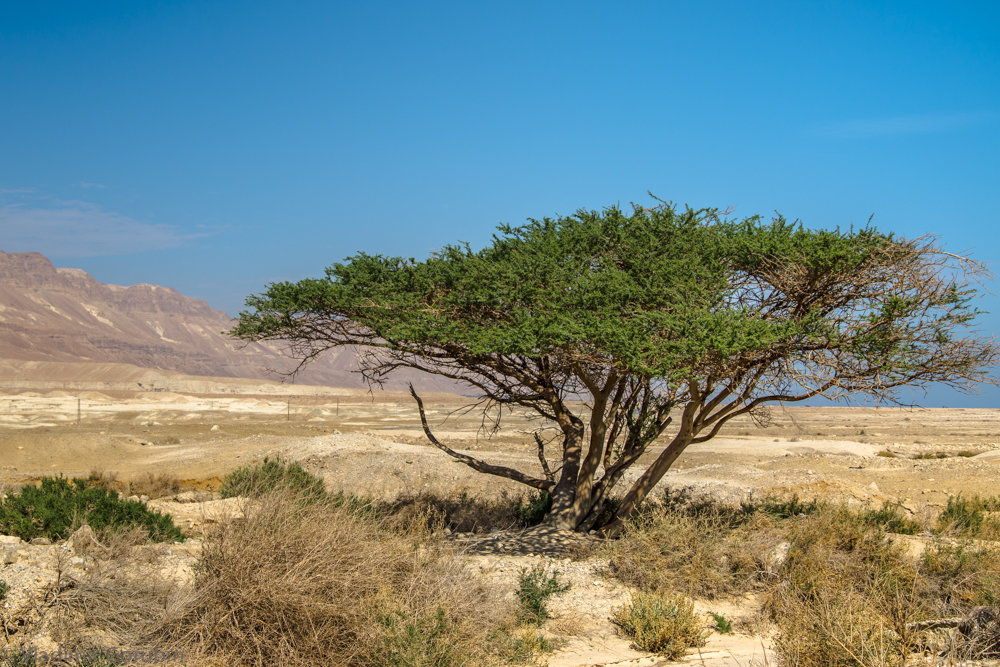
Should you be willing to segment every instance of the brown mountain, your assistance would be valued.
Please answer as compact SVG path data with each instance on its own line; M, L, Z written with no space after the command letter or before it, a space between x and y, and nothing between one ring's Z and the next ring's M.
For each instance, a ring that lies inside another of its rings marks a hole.
M234 323L229 316L200 300L184 296L172 288L143 284L126 287L100 283L81 269L57 268L40 253L0 253L0 358L20 361L118 363L195 375L276 380L296 365L276 344L244 344L222 334ZM346 387L364 387L359 374L350 372L355 368L355 350L344 348L328 352L294 378L296 383ZM456 386L431 376L422 376L418 385L428 390L454 391ZM402 375L386 388L402 388L410 378Z

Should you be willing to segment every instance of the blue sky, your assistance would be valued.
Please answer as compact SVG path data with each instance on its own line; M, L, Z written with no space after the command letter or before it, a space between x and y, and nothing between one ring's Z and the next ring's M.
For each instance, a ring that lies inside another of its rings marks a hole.
M732 208L736 216L777 211L815 227L873 223L906 236L939 234L947 248L997 265L1000 249L995 232L1000 200L1000 4L982 2L654 2L351 2L283 2L4 2L0 33L0 250L43 252L59 265L83 268L103 282L165 284L235 315L245 296L273 281L306 277L359 250L422 257L451 241L485 244L497 224L646 199L646 191L683 204ZM927 404L997 406L1000 393L992 390L972 399L934 392ZM984 330L1000 330L1000 298L986 295Z

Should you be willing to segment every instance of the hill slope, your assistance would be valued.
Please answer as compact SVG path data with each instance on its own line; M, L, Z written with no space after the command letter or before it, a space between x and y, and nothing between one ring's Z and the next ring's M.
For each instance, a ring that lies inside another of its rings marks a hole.
M38 253L0 253L0 358L23 361L117 363L194 375L278 380L297 364L273 344L244 344L222 334L233 325L228 314L212 309L207 303L183 295L170 288L145 284L126 287L101 283L80 269L56 268L49 259ZM355 350L346 348L330 351L295 377L296 383L346 387L364 387L356 369ZM455 391L455 386L430 376L421 376L417 385L428 390ZM400 375L388 388L400 388L416 376Z

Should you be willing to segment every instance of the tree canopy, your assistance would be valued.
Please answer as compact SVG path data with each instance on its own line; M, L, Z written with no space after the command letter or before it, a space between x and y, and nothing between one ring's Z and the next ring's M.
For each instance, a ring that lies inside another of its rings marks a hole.
M662 203L654 207L612 208L500 227L489 245L478 251L465 244L449 245L424 261L360 253L328 268L323 278L271 284L263 294L250 297L233 334L247 340L285 340L304 362L334 346L355 345L363 347L362 372L375 384L402 366L458 380L484 400L484 409L520 406L541 418L536 440L540 468L533 472L492 465L454 451L433 437L416 391L425 433L436 446L475 469L513 479L553 495L551 524L577 529L616 525L638 505L686 447L710 439L733 416L759 413L769 403L861 394L880 402L896 402L899 388L942 383L965 391L985 380L998 354L994 340L976 334L975 283L985 272L975 261L943 251L932 236L907 240L872 228L813 230L780 217L732 219L712 209L693 210ZM609 494L643 453L656 455L629 488L616 512L605 510ZM544 448L555 446L559 466L553 471Z

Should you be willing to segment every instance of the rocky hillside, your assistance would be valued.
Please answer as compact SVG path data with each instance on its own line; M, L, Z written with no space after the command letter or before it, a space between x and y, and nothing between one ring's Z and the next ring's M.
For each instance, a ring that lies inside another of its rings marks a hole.
M23 361L117 363L204 376L277 379L296 365L277 345L261 344L245 345L222 334L233 325L231 318L225 313L167 287L143 284L126 287L101 283L80 269L57 268L40 253L0 253L0 358ZM358 374L350 372L355 368L355 353L350 349L331 351L296 377L297 383L350 387L364 386ZM429 390L455 390L434 377L421 378L419 385ZM391 388L401 388L410 377L400 376Z

